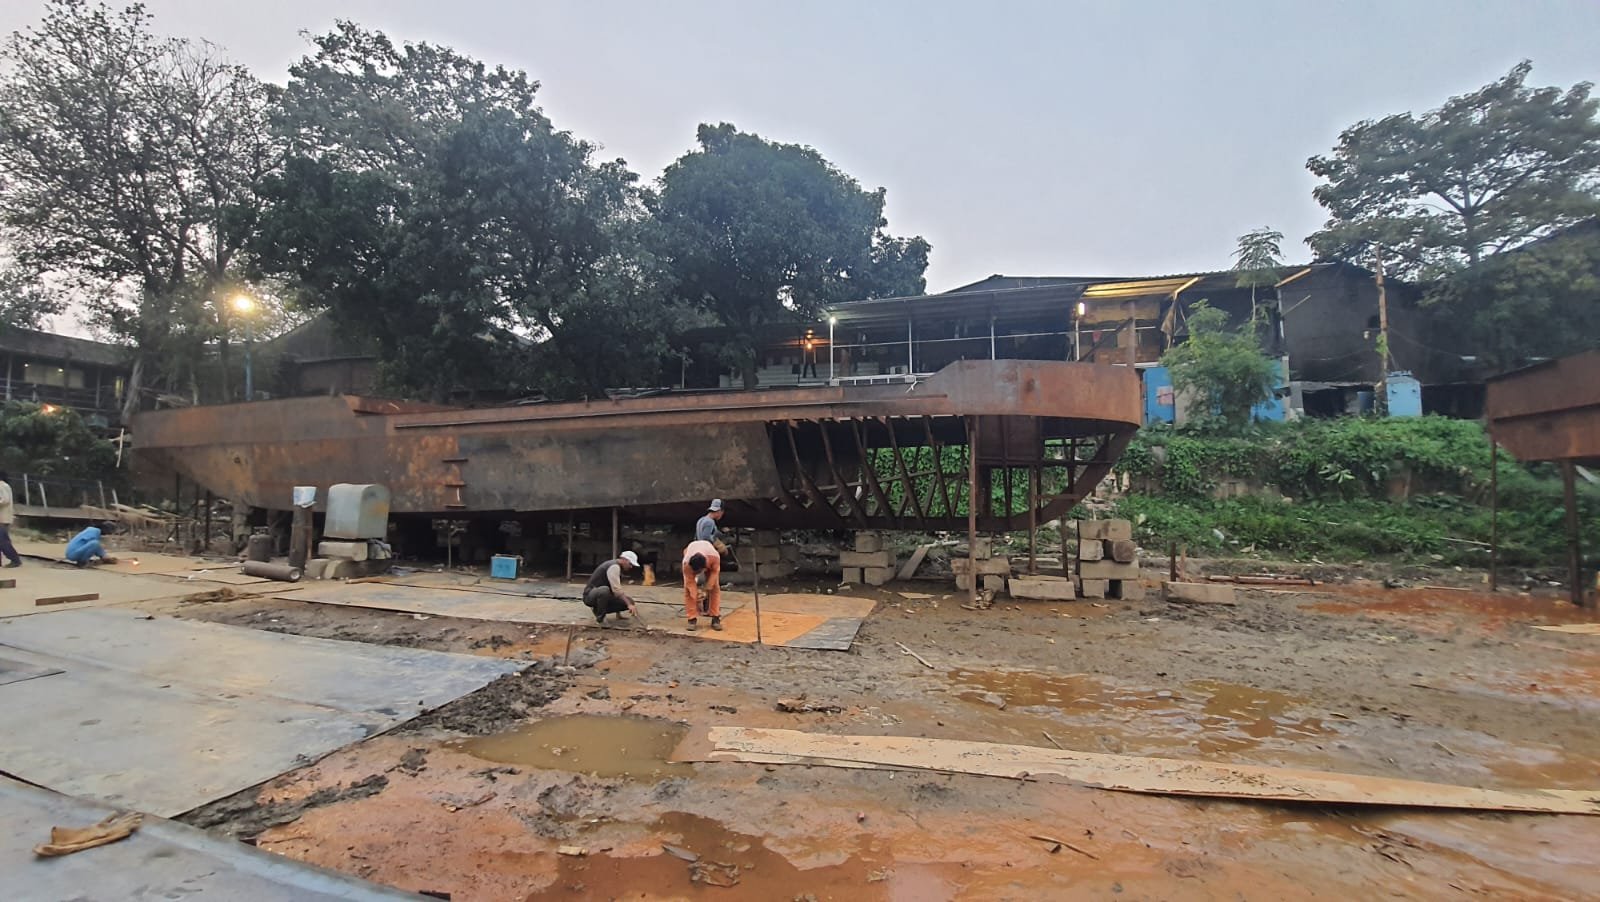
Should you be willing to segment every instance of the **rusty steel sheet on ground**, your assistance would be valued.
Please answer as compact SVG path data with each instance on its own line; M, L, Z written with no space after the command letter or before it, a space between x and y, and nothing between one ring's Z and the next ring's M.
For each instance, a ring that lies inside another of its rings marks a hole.
M1020 529L1061 516L1105 477L1142 420L1138 375L1121 366L1056 361L959 361L934 374L891 384L842 385L731 393L686 393L644 398L462 410L403 404L350 396L252 402L245 417L237 404L139 413L132 427L141 464L195 481L223 497L256 507L283 508L294 486L378 482L390 488L392 513L458 517L574 512L605 518L614 508L629 522L692 522L712 496L724 499L731 523L766 527L956 529L966 526L967 465L945 467L943 449L966 446L970 428L978 424L977 471L984 486L1006 484L1006 506L984 505L976 512L979 529ZM1013 500L1011 484L1051 486L1031 503L1026 488ZM930 452L937 466L923 472L915 462Z
M268 779L305 762L391 727L520 669L517 663L468 655L310 638L106 609L82 609L0 621L0 654L26 667L61 671L0 686L0 761L12 775L67 793L170 817Z
M429 588L385 581L315 585L284 596L284 600L382 610L409 614L544 625L598 627L591 610L580 602L582 586L558 582L526 582ZM823 650L848 650L864 620L874 608L873 601L839 596L787 593L762 597L761 640L768 645ZM708 617L700 617L697 631L687 629L681 586L660 585L652 587L627 587L644 614L642 627L634 618L608 618L608 628L644 630L716 641L754 644L757 640L753 596L742 592L722 593L723 630L712 630Z
M188 896L290 902L325 900L397 900L417 897L329 870L279 857L180 823L147 816L128 838L77 854L47 859L36 857L32 848L47 839L55 826L90 826L116 811L110 806L58 793L0 776L0 869L9 899L170 899Z

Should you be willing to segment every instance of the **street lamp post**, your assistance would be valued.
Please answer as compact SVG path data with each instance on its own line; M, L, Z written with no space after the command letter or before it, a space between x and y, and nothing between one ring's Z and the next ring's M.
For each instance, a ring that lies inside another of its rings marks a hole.
M835 377L834 346L834 336L837 319L836 315L829 315L829 355L830 359L829 372L829 381L831 385L834 381Z
M1080 324L1081 318L1086 311L1086 304L1080 300L1076 306L1074 320L1074 333L1073 352L1075 361L1081 361L1081 331Z
M245 401L254 400L253 383L252 349L253 343L253 321L250 316L253 311L255 304L252 298L247 295L241 294L234 297L232 302L234 308L244 320L245 332Z

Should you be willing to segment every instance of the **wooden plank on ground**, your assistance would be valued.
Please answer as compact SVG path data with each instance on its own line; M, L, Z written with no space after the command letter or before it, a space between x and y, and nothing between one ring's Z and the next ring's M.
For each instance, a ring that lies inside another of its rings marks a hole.
M100 600L99 593L82 593L78 594L36 598L35 606L42 606Z
M1533 627L1538 630L1585 635L1600 635L1600 623L1586 623L1582 624L1554 625L1541 625Z
M1287 768L1226 764L1176 759L1072 751L968 741L886 736L817 734L790 730L714 727L709 730L709 749L699 760L802 764L843 767L888 767L1024 779L1055 779L1098 788L1136 793L1332 804L1348 804L1600 815L1600 790L1493 790L1418 781Z
M929 552L935 545L930 543L921 545L916 549L906 563L901 568L898 574L898 579L903 581L912 579Z

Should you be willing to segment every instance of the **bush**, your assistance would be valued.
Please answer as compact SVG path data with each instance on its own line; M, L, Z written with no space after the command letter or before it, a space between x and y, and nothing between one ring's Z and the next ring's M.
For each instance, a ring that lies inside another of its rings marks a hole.
M1154 494L1132 494L1119 502L1119 514L1138 521L1140 538L1155 548L1176 540L1198 553L1237 553L1252 546L1262 553L1332 562L1386 558L1442 560L1451 564L1486 566L1490 528L1488 443L1480 423L1425 416L1413 419L1338 419L1262 425L1232 438L1165 426L1142 430L1118 464L1119 471L1157 488ZM1509 566L1560 567L1565 561L1564 501L1558 470L1548 464L1521 465L1502 453L1499 464L1501 562ZM1580 483L1579 500L1585 547L1600 549L1600 489ZM1277 489L1293 501L1254 497L1214 500L1210 494L1222 479L1248 479ZM1412 494L1403 503L1388 500L1389 479L1407 473L1411 476Z

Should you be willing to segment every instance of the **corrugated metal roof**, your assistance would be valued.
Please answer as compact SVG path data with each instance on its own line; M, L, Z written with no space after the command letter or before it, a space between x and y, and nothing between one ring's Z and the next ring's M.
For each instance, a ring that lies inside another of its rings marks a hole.
M11 329L0 332L0 350L17 354L54 360L79 362L111 367L128 365L133 349L124 346L29 329Z

